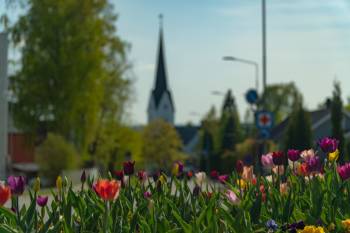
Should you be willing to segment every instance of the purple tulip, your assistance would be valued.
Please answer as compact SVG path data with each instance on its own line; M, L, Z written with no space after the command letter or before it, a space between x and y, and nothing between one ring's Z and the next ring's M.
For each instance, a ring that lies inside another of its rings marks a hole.
M37 204L42 207L46 206L48 200L48 196L40 196L40 194L37 198Z
M284 161L284 155L282 151L275 151L277 152L273 152L272 155L273 163L276 165L283 165Z
M300 151L298 150L293 149L289 149L287 153L288 155L289 160L293 162L297 161L300 157Z
M317 156L315 156L310 158L306 161L308 169L310 172L314 172L322 170L321 169L321 162L319 157Z
M80 179L81 181L81 183L85 183L86 179L86 173L84 169L83 171Z
M347 163L341 166L338 166L337 171L339 175L342 179L344 181L348 179L349 177L350 179L350 163Z
M135 161L131 162L133 161L128 161L123 163L124 174L126 175L130 175L134 174L134 169Z
M149 199L147 198L151 198L152 195L151 192L147 191L145 192L144 193L144 198Z
M337 149L339 142L339 141L333 138L326 137L324 138L323 138L318 141L318 145L319 145L323 152L327 153L331 153L335 151Z
M22 176L14 177L16 176L9 176L7 180L9 187L10 185L11 192L12 194L17 195L22 195L24 191L25 185L25 178Z

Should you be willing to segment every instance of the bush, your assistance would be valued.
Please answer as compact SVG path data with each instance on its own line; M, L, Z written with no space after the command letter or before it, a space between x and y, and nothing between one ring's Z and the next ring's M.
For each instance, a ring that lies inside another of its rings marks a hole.
M52 181L60 174L62 170L67 169L72 169L78 167L79 163L78 155L74 147L65 140L62 136L50 133L45 141L37 148L36 153L35 159L39 166L39 171L40 175Z

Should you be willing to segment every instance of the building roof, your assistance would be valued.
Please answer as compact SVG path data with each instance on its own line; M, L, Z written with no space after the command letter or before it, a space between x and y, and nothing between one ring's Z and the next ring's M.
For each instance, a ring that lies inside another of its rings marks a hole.
M324 118L329 114L331 110L326 108L322 109L321 109L309 112L310 116L311 124L312 126ZM279 139L282 135L288 124L289 118L288 116L287 118L283 120L280 124L276 125L271 131L271 138L274 139Z
M174 109L174 105L172 100L172 96L170 90L168 89L167 78L166 64L165 59L165 55L163 37L163 30L161 25L159 35L159 45L158 50L157 65L155 83L154 88L152 92L152 97L154 101L156 108L157 108L164 93L168 93L172 107L172 109Z
M175 128L179 135L182 140L183 144L186 145L197 135L198 131L201 128L198 126L185 125L183 126L175 126Z

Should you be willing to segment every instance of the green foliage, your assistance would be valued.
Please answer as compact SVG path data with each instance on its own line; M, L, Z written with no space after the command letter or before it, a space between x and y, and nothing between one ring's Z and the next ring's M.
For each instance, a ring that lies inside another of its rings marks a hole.
M312 143L312 137L311 122L310 117L308 112L304 110L303 106L301 101L296 103L294 108L288 120L287 130L286 130L284 147L285 149L292 148L301 150L306 149L311 147Z
M45 136L47 132L53 132L61 135L76 146L77 150L82 154L87 153L88 147L95 139L99 129L110 119L120 121L129 92L129 81L122 78L128 67L126 60L126 53L127 45L115 34L116 30L115 23L117 17L113 12L113 8L106 0L88 0L80 1L72 0L62 1L50 0L46 1L36 0L29 0L25 2L26 11L11 29L12 41L20 48L21 55L19 68L11 79L11 87L18 100L13 108L15 122L18 127L25 131L33 134L38 133Z
M335 82L334 85L333 96L331 104L331 112L332 132L332 136L338 140L339 140L340 161L340 162L344 162L346 153L345 141L344 136L343 128L342 124L343 120L343 103L341 97L341 90L339 82Z
M117 124L114 122L110 122L109 124L105 124L99 131L99 133L94 145L96 149L94 158L96 163L100 165L103 171L107 171L113 172L117 166L122 164L126 159L125 155L129 153L133 157L129 159L135 160L139 165L142 161L141 159L142 139L140 133L128 127L121 125Z
M175 161L184 159L185 155L181 153L182 146L182 142L174 127L168 123L161 119L158 119L153 121L144 129L142 137L143 141L142 152L143 160L148 163L152 166L162 167L164 169L169 169Z
M50 133L45 141L38 147L36 152L35 159L39 166L40 172L41 175L48 178L52 181L65 169L72 169L78 167L80 160L80 158L77 153L74 147L65 140L62 136Z
M274 114L275 124L279 123L283 120L293 111L294 105L301 97L300 93L293 82L285 84L279 84L271 85L267 86L265 91L262 96L262 102L260 107L265 110L270 111Z

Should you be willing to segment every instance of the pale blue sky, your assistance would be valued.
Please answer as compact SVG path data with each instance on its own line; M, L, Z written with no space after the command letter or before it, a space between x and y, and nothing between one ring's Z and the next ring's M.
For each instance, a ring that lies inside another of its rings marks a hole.
M119 35L131 44L129 58L133 65L135 99L130 110L131 122L135 124L145 123L147 118L146 111L150 93L154 83L154 72L158 40L158 13L164 14L164 31L168 80L172 91L176 109L175 123L198 122L211 106L221 107L222 97L210 94L214 90L225 91L230 87L233 91L242 118L247 107L244 98L246 90L254 86L254 68L248 65L221 61L221 56L230 55L261 62L261 17L260 0L175 0L118 0L113 2L119 15L117 23ZM344 102L350 94L350 0L267 0L267 49L268 61L267 80L268 84L294 81L304 96L305 104L309 109L313 109L327 96L331 95L333 82L335 78L341 82ZM197 111L198 116L189 114Z

